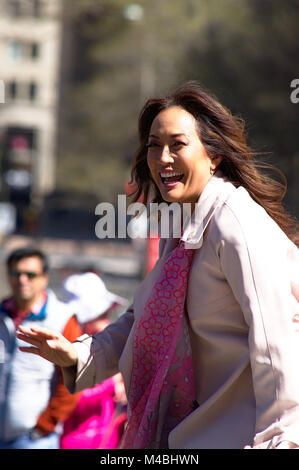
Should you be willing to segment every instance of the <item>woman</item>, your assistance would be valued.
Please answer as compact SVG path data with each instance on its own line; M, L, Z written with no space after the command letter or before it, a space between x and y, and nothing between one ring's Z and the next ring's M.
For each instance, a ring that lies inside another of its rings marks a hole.
M99 335L81 338L72 345L52 331L20 329L19 338L34 346L21 349L43 356L63 367L65 382L70 390L74 392L98 383L120 370L123 375L128 398L128 422L122 448L264 448L299 447L299 374L293 363L299 352L298 343L292 321L298 307L298 251L295 244L296 224L284 211L281 204L284 188L260 172L246 144L242 123L197 83L188 83L166 98L148 100L139 117L140 146L136 154L132 175L138 186L136 201L142 193L145 200L185 203L192 206L192 215L180 238L161 239L159 260L137 290L133 303L126 313Z

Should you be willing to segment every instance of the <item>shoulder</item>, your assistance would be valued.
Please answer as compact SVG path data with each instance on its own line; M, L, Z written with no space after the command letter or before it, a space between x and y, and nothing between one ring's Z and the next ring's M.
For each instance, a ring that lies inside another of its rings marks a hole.
M263 207L254 201L248 192L244 187L240 186L233 191L222 203L215 215L215 219L219 225L224 224L226 227L226 219L233 221L237 224L248 226L252 225L252 222L257 221L261 221L264 223L274 223L273 219L271 219Z
M11 296L3 298L0 302L0 313L7 315L9 314L10 308L13 304L13 300Z
M6 310L4 301L1 301L0 304L0 314L5 315L7 315L7 310Z
M61 311L66 311L67 309L67 305L60 300L58 298L54 292L53 290L48 288L47 291L47 295L48 309L57 309Z
M73 312L69 309L67 305L58 299L55 293L49 288L47 291L48 298L47 305L47 316L48 320L55 323L59 329L63 329L69 320L73 316Z
M289 246L290 241L278 225L268 214L264 208L255 201L253 199L245 188L241 186L231 193L229 197L223 202L215 213L211 226L211 233L220 241L236 244L244 244L249 247L276 248L283 245Z

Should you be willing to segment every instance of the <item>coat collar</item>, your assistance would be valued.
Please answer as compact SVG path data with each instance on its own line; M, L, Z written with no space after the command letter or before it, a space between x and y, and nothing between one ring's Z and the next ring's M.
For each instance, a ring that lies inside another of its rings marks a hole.
M183 228L183 233L180 241L185 241L185 247L191 249L201 248L204 232L217 208L222 205L231 193L236 190L235 186L224 177L219 169L210 179L206 185L197 202L191 217L187 218Z

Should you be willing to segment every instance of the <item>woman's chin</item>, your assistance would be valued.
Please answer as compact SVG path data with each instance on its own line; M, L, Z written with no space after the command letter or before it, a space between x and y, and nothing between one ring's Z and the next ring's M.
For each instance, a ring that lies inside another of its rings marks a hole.
M172 186L166 187L164 184L163 187L159 186L160 193L164 201L169 203L174 202L181 202L184 198L181 190L174 185Z

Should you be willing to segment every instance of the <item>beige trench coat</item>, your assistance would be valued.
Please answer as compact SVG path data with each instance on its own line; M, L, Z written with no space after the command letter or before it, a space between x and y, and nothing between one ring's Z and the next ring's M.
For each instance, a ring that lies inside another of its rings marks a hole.
M173 430L169 437L169 447L175 449L238 449L246 447L263 448L275 448L285 440L299 447L299 342L292 319L298 313L299 267L298 250L260 206L255 203L243 187L236 188L217 172L209 181L201 195L198 204L203 223L195 224L190 221L182 237L196 251L190 273L187 294L187 309L196 378L198 408L194 411ZM135 328L146 301L163 263L180 239L161 239L159 260L151 273L146 277L137 290L131 308L103 332L93 337L82 336L75 343L79 356L77 375L70 367L63 370L66 385L71 392L76 392L103 380L120 370L123 375L127 392L129 392L132 361L132 344Z

